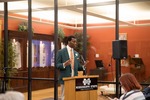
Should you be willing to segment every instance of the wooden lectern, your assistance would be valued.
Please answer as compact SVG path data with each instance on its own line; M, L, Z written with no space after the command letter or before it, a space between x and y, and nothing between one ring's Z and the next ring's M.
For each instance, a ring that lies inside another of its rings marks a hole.
M63 78L64 82L65 91L64 89L65 100L97 100L97 94L98 96L97 91L98 86L97 84L97 80L99 76L97 75L93 75L88 76L78 76L66 78Z

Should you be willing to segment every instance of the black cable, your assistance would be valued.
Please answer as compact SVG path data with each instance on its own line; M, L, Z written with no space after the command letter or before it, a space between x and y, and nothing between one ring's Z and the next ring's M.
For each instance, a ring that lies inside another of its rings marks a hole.
M113 77L112 76L113 80L114 80L114 78L115 80L113 71L112 66L112 59L113 59L111 55L111 59L110 62L108 66L111 67L111 73Z

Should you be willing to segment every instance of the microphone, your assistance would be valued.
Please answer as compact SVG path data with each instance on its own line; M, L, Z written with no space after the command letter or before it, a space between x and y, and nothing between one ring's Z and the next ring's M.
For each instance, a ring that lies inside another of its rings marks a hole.
M83 68L83 75L86 75L86 67L84 65ZM86 63L86 62L81 54L81 59L83 63L83 65Z
M84 64L86 63L86 62L81 54L81 58Z

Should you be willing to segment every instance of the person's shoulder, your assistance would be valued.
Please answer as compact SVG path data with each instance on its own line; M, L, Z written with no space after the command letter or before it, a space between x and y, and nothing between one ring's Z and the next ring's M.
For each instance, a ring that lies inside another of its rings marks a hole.
M66 50L67 50L66 46L65 48L63 48L59 50L58 51L58 52L62 52Z
M125 93L120 96L120 100L122 100L122 99L125 95Z
M145 100L144 94L139 90L132 90L128 92L123 96L123 99L131 100L129 99L133 98L141 98L139 99L134 99L137 100Z

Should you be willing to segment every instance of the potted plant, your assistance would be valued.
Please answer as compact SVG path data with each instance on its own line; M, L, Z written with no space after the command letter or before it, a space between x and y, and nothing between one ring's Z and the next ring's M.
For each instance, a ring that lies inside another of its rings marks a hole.
M18 31L27 32L28 30L28 23L26 22L22 22L22 23L18 25ZM34 29L32 27L32 33L34 33Z
M58 37L61 43L62 41L63 43L63 40L65 36L65 34L62 28L58 28Z
M77 45L75 49L77 51L81 54L82 54L83 46L83 33L77 32L75 32L74 35L76 37L77 41ZM88 34L87 37L87 46L88 48L90 44L88 40L89 38ZM87 48L87 50L88 50L88 49Z
M15 51L11 41L9 41L8 44L8 64L7 68L8 66L7 75L9 77L16 73L17 73L17 69L15 69L16 61L17 53ZM0 72L0 76L3 76L4 72L4 47L3 42L0 42L0 70L1 68ZM8 82L7 87L9 90L10 88L10 79L6 82ZM3 83L1 82L0 82L0 83ZM3 80L0 80L1 81Z

